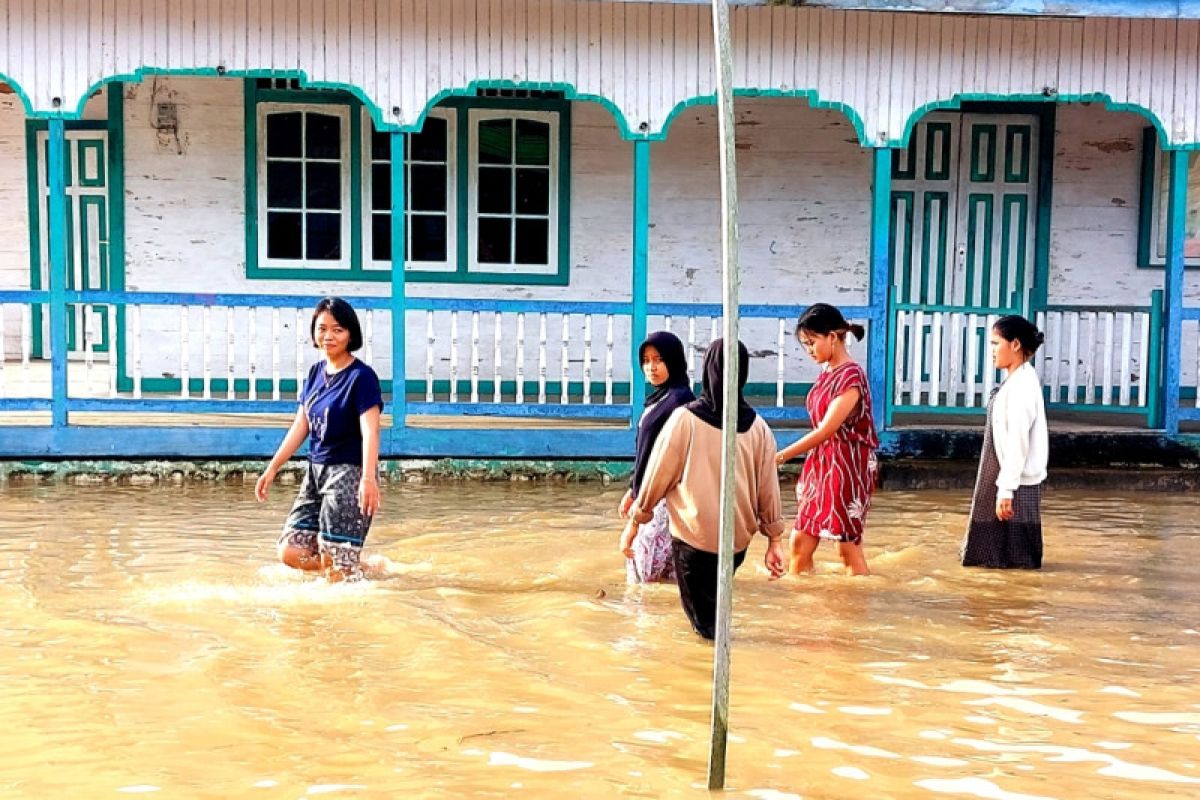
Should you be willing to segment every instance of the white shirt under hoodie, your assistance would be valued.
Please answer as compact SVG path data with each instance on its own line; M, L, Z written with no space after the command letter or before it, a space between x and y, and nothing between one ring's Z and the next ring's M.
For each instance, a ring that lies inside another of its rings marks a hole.
M1000 472L997 481L997 499L1011 499L1020 486L1039 485L1047 476L1048 446L1048 432L1041 384L1035 369L1027 362L1009 374L1002 384L995 398L992 411L992 433L993 443L1000 466Z

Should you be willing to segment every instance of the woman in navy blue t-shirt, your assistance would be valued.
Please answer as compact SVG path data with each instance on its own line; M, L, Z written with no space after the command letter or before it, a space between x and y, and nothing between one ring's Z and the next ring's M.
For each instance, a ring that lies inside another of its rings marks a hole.
M256 482L255 494L263 502L280 467L289 460L307 436L310 446L307 466L298 494L278 542L282 562L293 568L323 572L330 581L361 577L360 554L373 517L381 502L377 478L381 414L383 407L380 383L375 371L352 355L363 343L360 323L351 305L341 298L329 297L320 301L313 312L310 334L314 345L325 357L310 368L299 398L300 406L289 430L270 463Z

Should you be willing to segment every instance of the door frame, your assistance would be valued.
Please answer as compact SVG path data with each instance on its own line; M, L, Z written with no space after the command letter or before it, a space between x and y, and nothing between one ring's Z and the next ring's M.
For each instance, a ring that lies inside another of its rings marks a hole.
M964 101L955 106L935 109L942 112L954 111L964 114L1019 114L1035 116L1038 126L1037 148L1036 211L1031 218L1034 228L1033 282L1029 289L1029 307L1022 310L1032 317L1047 304L1048 289L1050 234L1052 221L1054 158L1057 140L1057 102L1051 98L1044 102L998 100ZM894 363L895 354L907 344L898 336L895 287L895 243L889 233L889 243L887 307L888 365L885 380L886 392L885 427L891 427L894 419L896 385ZM964 414L981 413L985 409L955 408ZM921 119L917 119L909 127L910 142Z
M67 131L89 130L107 132L105 163L107 187L109 249L108 254L109 287L113 291L125 291L124 129L124 85L118 81L106 84L107 120L66 120L63 125ZM27 200L28 204L30 288L35 291L43 290L41 269L41 240L40 227L41 209L38 164L39 154L38 133L48 130L48 119L26 119ZM31 310L32 332L31 348L33 357L41 358L46 355L42 333L42 308L35 304ZM116 330L111 332L109 346L117 348L118 372L124 369L124 309L118 306Z

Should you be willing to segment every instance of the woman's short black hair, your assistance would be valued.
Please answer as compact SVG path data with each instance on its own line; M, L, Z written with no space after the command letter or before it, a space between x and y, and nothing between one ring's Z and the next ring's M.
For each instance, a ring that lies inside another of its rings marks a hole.
M800 316L794 333L798 339L803 332L821 335L851 333L860 342L866 333L862 325L847 322L839 309L826 303L817 303L807 308Z
M1044 334L1040 332L1034 323L1019 315L1007 315L1001 317L994 323L993 328L1000 337L1007 341L1018 341L1026 357L1032 357L1044 341Z
M335 319L338 324L349 332L350 338L348 345L348 351L353 352L363 347L363 337L361 327L356 313L350 304L342 298L333 296L320 299L313 312L310 327L310 337L315 348L320 346L316 343L315 332L317 320L321 313L327 312Z

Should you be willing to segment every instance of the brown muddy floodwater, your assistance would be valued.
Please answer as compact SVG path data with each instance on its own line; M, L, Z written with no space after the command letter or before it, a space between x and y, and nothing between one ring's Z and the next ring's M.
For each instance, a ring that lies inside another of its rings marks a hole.
M614 510L621 490L597 485L439 485L385 486L383 510L368 541L368 552L390 559L388 578L351 585L328 585L273 564L273 542L295 489L278 485L266 507L253 502L251 486L3 486L0 501L0 797L99 798L144 794L163 798L434 797L703 797L712 650L689 632L672 585L626 589ZM855 580L837 574L827 545L816 576L768 584L759 539L737 580L728 796L756 798L1200 798L1200 498L1051 492L1046 499L1047 568L1039 573L968 572L955 563L970 496L966 491L879 494L866 539L875 577Z

